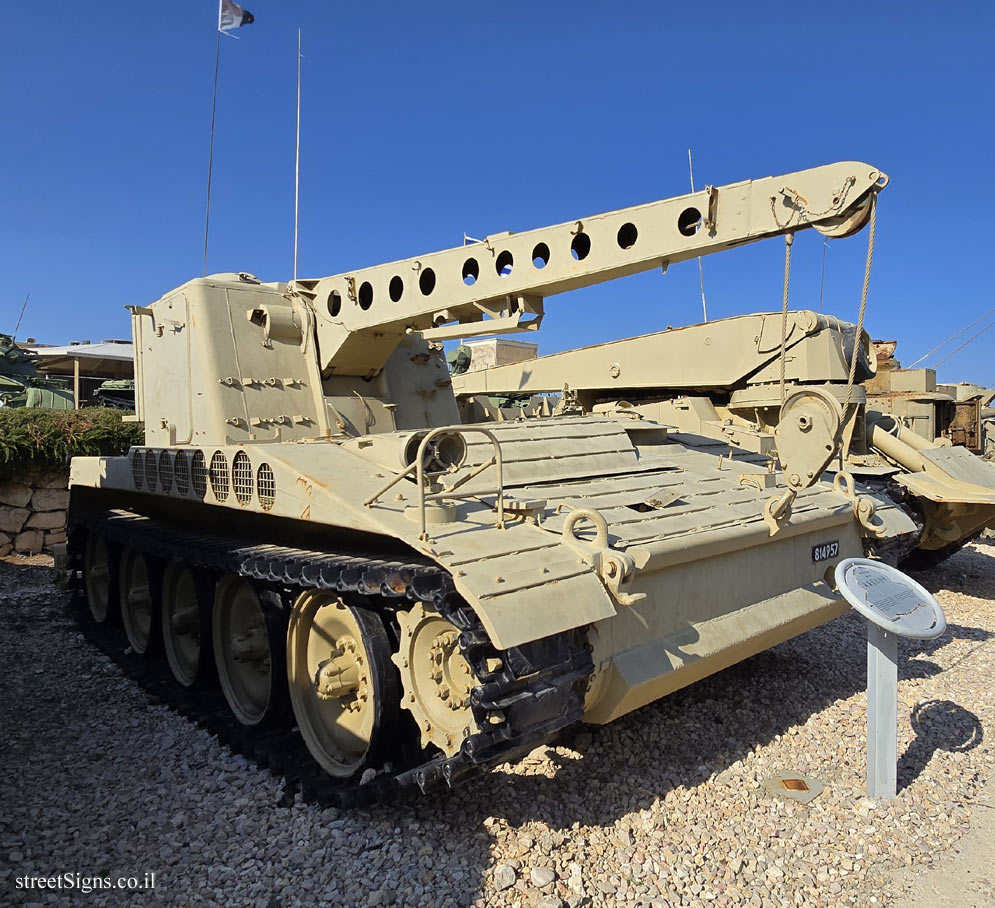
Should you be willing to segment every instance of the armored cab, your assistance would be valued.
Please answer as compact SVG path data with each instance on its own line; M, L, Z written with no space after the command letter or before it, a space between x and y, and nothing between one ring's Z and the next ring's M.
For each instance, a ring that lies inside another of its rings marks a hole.
M123 457L74 459L71 480L69 568L94 621L103 630L119 613L129 645L153 664L160 644L179 689L194 690L215 672L234 721L259 730L260 747L272 746L284 695L307 748L341 793L367 800L444 780L518 756L580 719L601 724L841 613L846 607L832 584L835 563L887 541L904 546L918 531L908 515L884 494L813 482L836 449L831 422L815 400L798 401L796 415L814 430L795 439L785 472L747 461L732 463L661 422L620 413L572 413L544 421L462 424L440 340L538 328L548 296L811 226L838 236L856 231L867 221L886 177L868 164L849 162L704 191L362 270L284 285L233 272L194 280L133 311L137 418L145 422L146 442Z

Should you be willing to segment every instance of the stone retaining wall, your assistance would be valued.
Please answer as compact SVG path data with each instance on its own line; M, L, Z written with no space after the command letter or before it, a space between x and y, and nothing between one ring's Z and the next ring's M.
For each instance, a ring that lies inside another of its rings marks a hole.
M29 471L15 478L0 482L0 556L16 552L26 554L36 554L66 540L66 510L68 506L68 470L62 471Z

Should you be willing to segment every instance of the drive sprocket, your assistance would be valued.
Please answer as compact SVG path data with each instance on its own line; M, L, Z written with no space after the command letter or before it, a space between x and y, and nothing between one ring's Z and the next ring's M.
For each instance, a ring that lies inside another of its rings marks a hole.
M470 706L470 693L478 684L471 667L460 649L460 632L455 626L423 603L417 603L408 612L399 612L397 616L400 628L399 651L391 657L400 672L403 686L402 706L411 712L420 728L422 748L434 743L448 758L459 752L463 741L479 730Z

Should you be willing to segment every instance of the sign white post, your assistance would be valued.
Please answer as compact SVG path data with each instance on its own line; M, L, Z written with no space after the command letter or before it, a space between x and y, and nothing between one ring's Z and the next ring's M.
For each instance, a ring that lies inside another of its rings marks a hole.
M867 795L872 798L893 798L896 792L897 778L897 635L887 631L874 622L868 621L867 669Z
M919 584L897 569L869 559L851 558L839 563L834 572L837 585L844 598L868 620L867 674L867 793L870 798L894 799L897 787L897 645L899 636L930 640L939 636L946 630L945 616L935 598Z

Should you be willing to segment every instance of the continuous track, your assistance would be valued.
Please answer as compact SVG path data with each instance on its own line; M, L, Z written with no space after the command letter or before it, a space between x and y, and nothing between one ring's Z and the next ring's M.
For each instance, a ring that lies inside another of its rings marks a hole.
M429 561L400 561L253 543L233 538L189 533L148 518L115 510L73 521L70 533L69 563L75 610L86 637L156 700L212 733L231 750L282 777L289 793L300 791L305 800L338 807L356 807L391 801L413 789L424 791L501 762L518 758L582 717L585 680L594 669L579 632L563 633L501 652L495 650L475 613L455 590L448 574ZM468 737L454 757L428 754L417 746L414 722L398 722L398 735L411 735L393 748L393 763L385 763L366 784L330 778L312 758L290 716L266 723L266 728L242 726L232 714L219 689L184 688L175 681L164 658L131 654L118 625L94 623L85 604L86 591L81 577L83 542L89 533L100 534L113 544L127 545L164 562L173 560L209 571L215 577L232 574L252 580L262 588L276 591L285 611L303 589L321 589L347 594L391 621L392 613L413 601L426 602L460 630L460 646L479 683L471 692L471 708L480 731Z

